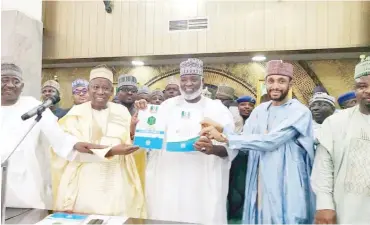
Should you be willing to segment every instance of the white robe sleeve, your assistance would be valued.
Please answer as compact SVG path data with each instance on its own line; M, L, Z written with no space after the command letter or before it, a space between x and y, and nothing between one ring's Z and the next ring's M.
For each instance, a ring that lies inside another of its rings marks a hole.
M60 127L57 121L58 119L52 113L48 108L43 114L43 116L39 123L40 123L41 130L44 135L57 155L65 159L70 161L74 160L78 152L72 148L79 140L75 137L63 131Z

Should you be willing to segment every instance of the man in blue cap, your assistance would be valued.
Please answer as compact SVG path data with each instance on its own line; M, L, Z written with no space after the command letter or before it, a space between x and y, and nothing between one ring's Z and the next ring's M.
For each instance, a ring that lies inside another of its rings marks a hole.
M341 108L341 109L345 109L350 108L356 105L357 104L356 95L354 91L353 91L342 94L338 98L338 103Z
M238 154L232 162L229 179L228 205L228 217L229 223L236 223L241 222L243 214L243 210L245 194L245 190L246 174L248 159L248 154L240 151L239 150ZM234 117L235 127L235 133L241 133L246 120L248 119L253 110L255 106L256 100L249 96L243 96L235 100L238 104L237 108L239 117L235 118L233 111L232 113ZM230 112L235 107L230 107Z

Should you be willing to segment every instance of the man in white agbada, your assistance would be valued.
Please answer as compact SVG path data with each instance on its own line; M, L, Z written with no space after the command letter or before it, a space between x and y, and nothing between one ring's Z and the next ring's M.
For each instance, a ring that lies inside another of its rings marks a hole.
M322 125L318 137L319 144L316 153L312 174L312 187L316 195L316 210L315 222L319 224L368 224L370 221L370 57L366 58L362 57L362 61L355 67L356 95L358 105L351 108L345 109L327 118Z
M197 151L193 152L169 152L164 149L161 151L151 151L149 157L146 173L146 192L148 212L148 218L153 219L209 224L227 224L226 205L229 177L229 170L232 160L238 151L230 151L223 144L212 142L207 137L200 137L194 146ZM181 95L169 99L162 103L158 112L159 117L166 117L165 122L167 127L171 126L170 121L174 121L174 110L185 108L199 110L205 117L225 125L235 126L230 112L221 102L207 98L201 95L203 84L203 62L198 59L188 59L180 64L180 87ZM146 104L145 100L136 101L136 106L141 109L145 108Z
M17 214L27 211L24 216L27 220L13 220L7 222L16 223L26 223L37 222L46 216L44 209L51 209L51 186L49 156L48 152L50 148L45 148L41 143L50 143L53 147L56 154L67 160L72 160L77 155L76 150L82 152L87 152L93 148L100 148L100 146L91 144L78 142L78 139L66 133L58 126L57 118L48 108L42 115L42 119L36 125L9 159L6 192L6 204L8 216ZM1 66L1 134L2 144L0 152L2 162L7 158L13 149L34 122L34 117L23 122L21 115L42 103L31 96L20 96L24 85L22 78L22 71L16 64L4 63Z

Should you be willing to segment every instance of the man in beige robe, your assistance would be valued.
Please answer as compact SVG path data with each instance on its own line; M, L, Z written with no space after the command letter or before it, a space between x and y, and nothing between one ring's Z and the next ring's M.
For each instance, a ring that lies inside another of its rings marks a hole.
M111 71L105 68L97 68L92 70L90 74L89 93L91 101L73 107L60 122L61 128L80 139L107 146L105 150L93 151L94 155L80 154L71 162L66 161L54 155L52 161L54 208L58 211L70 211L78 213L92 214L113 215L141 218L146 216L143 191L133 153L139 148L130 145L130 127L131 117L129 111L123 105L108 102L113 93L113 75Z
M368 224L370 221L370 116L370 56L358 64L355 69L356 93L357 105L334 114L326 119L321 126L318 137L319 144L316 153L312 174L312 188L316 195L316 210L315 223L322 224Z

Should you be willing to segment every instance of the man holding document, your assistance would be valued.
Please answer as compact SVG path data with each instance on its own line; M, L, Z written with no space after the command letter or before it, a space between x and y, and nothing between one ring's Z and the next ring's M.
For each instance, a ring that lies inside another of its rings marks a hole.
M97 68L92 70L90 74L89 93L91 101L73 107L59 122L64 130L82 140L108 147L98 151L92 150L94 155L80 154L73 160L69 162L55 155L53 157L52 165L54 204L54 208L59 211L71 211L79 213L109 215L142 218L146 216L143 191L133 153L140 148L131 145L130 132L131 117L127 108L119 104L108 102L113 93L113 73L106 68Z
M203 84L203 62L198 59L188 59L180 64L180 88L181 96L177 96L164 101L158 108L155 121L153 118L146 120L151 123L155 122L165 130L165 140L160 150L151 149L146 172L146 192L148 212L148 218L153 219L199 223L223 224L227 223L226 206L230 165L237 152L231 151L223 144L211 140L204 136L200 137L201 123L206 118L216 121L224 126L234 126L232 115L228 109L220 102L202 96ZM140 109L148 110L146 100L138 100L135 105ZM135 133L136 140L139 133Z

